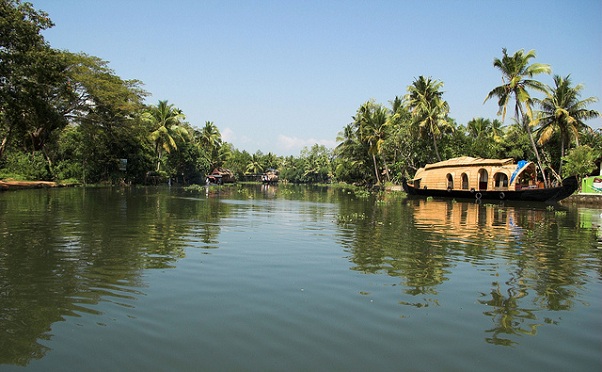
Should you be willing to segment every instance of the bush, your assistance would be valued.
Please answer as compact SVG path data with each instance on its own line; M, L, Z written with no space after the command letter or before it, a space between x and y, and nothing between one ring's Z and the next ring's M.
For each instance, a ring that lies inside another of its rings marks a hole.
M43 154L39 153L33 155L20 152L10 152L5 156L2 169L0 169L0 178L11 178L19 180L31 180L52 181L53 178L48 168L48 164L44 158Z

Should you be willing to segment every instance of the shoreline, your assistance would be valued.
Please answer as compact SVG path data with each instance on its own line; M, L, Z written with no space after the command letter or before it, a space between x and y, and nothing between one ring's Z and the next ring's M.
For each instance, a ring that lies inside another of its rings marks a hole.
M67 185L51 181L28 181L0 180L0 191L7 191L25 189L46 188L50 188L63 187Z
M589 206L598 207L602 207L602 194L584 193L576 193L560 201L559 204L566 206L569 205Z
M76 184L63 184L51 181L26 181L4 180L0 180L0 191L5 191L29 189L51 188L55 188L73 186L79 186ZM574 194L558 202L560 204L565 205L572 205L589 206L602 207L602 194L584 193L577 193L579 194ZM403 192L402 186L396 185L386 187L386 191Z

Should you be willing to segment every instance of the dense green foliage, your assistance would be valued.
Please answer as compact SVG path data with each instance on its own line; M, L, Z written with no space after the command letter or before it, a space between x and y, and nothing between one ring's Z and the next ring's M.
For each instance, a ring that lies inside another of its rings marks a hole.
M216 125L209 120L200 128L185 121L185 113L165 99L152 106L143 102L147 95L140 81L120 79L103 59L82 53L76 54L51 48L39 33L54 25L46 14L19 0L0 0L0 178L25 178L47 180L74 180L85 183L160 183L169 181L184 184L204 182L205 176L215 168L229 168L239 180L249 180L271 168L278 169L282 180L305 183L343 182L368 185L396 182L411 175L424 164L463 155L479 157L527 159L535 161L544 172L544 180L558 180L574 173L584 175L602 156L602 130L593 131L584 121L599 116L598 112L586 108L597 98L580 99L581 84L573 86L569 77L554 77L554 88L533 79L535 75L552 72L550 66L531 62L536 52L522 50L510 55L502 48L502 59L495 58L492 65L501 72L504 84L493 88L484 99L498 98L500 119L475 118L462 125L449 116L450 108L443 95L443 82L421 75L408 86L406 94L393 99L388 106L369 100L360 106L349 124L337 136L338 146L332 150L318 144L302 150L298 157L240 151L224 141ZM514 102L514 116L510 125L504 125L507 109ZM532 98L531 91L542 93L543 99Z

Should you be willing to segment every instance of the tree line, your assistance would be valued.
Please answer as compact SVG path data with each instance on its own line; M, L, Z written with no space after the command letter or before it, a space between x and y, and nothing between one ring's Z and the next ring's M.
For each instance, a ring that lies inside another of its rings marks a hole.
M89 183L115 182L144 183L151 177L163 181L169 179L183 184L202 183L207 173L216 168L229 168L239 179L273 168L280 170L280 178L292 182L343 182L369 185L400 181L428 163L463 155L488 158L530 159L536 162L547 184L573 174L583 175L591 172L602 155L602 131L590 128L585 122L600 115L587 107L598 99L592 97L581 99L582 84L573 84L570 75L553 77L554 86L549 87L534 78L538 75L552 73L549 65L532 62L536 52L520 50L511 55L503 48L501 58L494 58L492 66L500 71L503 83L484 95L485 100L497 99L500 119L475 118L462 125L449 116L449 104L444 100L443 81L419 75L407 88L406 94L393 98L387 106L370 99L362 104L337 137L338 146L333 150L317 144L303 149L299 156L280 156L270 153L240 151L224 140L214 122L208 120L200 127L187 122L183 110L163 99L152 105L144 102L148 94L139 80L125 80L116 75L107 61L91 55L53 49L40 33L53 25L47 14L20 0L0 0L0 178L16 177ZM506 116L511 116L512 124L504 125Z

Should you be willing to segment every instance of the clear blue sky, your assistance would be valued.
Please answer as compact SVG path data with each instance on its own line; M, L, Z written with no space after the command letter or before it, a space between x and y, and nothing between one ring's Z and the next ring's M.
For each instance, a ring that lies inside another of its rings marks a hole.
M474 117L496 118L497 107L495 99L483 104L484 98L492 88L501 84L501 74L491 65L494 58L501 58L504 46L510 54L520 49L537 51L535 62L550 64L554 74L571 75L573 82L585 84L581 98L593 96L602 99L602 0L460 0L356 1L314 0L275 1L214 0L31 0L35 8L47 11L57 26L43 33L52 47L96 56L110 62L110 67L123 79L140 79L149 93L148 103L166 100L183 110L192 126L200 127L212 120L221 131L223 138L241 150L297 156L302 148L317 143L332 147L336 146L336 137L363 102L371 99L388 106L393 97L404 95L408 86L421 74L444 82L444 97L450 105L450 115L463 125ZM593 128L602 127L602 118L588 123ZM552 85L552 76L538 76L542 82ZM589 107L602 112L602 103Z

